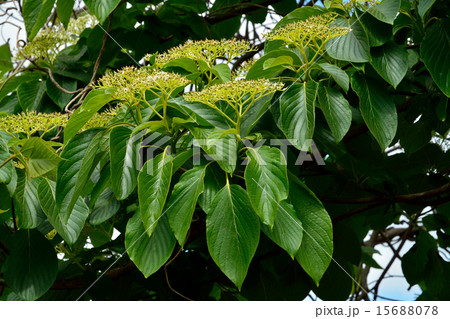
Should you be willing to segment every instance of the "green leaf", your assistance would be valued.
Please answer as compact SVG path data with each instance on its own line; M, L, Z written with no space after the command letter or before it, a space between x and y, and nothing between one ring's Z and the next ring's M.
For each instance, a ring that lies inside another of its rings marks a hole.
M332 58L345 61L354 62L368 62L370 59L370 50L368 40L365 32L359 21L354 16L350 21L343 19L338 19L332 24L338 26L351 27L351 32L345 35L334 38L329 41L325 44L326 51Z
M12 92L16 90L20 85L26 82L35 81L39 79L39 75L35 72L31 73L30 72L26 72L26 73L12 77L9 81L5 82L2 83L2 88L0 91L0 100L2 100Z
M331 262L333 251L333 230L331 220L328 214L322 204L312 192L301 182L297 178L290 175L291 179L290 186L290 197L298 218L302 222L303 230L303 237L301 245L296 257L302 267L314 281L317 285Z
M267 146L263 146L258 148L249 148L246 153L249 160L244 175L247 190L252 207L263 223L273 228L278 210L279 203L288 197L288 186L287 167L286 160L283 153L278 149Z
M176 155L173 160L173 173L174 173L186 163L186 161L190 159L193 155L193 148L191 148L187 150L179 153L177 154Z
M32 137L29 139L27 139L21 149L22 155L26 157L27 161L27 167L31 178L39 177L51 171L56 168L62 159L58 156L56 152L49 144L49 143L37 137Z
M85 222L89 214L89 210L84 201L80 197L76 202L72 213L67 222L63 221L56 204L55 195L55 183L45 178L39 183L38 192L39 202L50 223L67 244L72 245L76 242L85 224Z
M93 210L89 217L89 223L92 225L99 225L101 224L116 214L119 210L121 205L116 199L113 191L109 189L105 189L105 190L99 197L96 201Z
M12 242L9 248L10 254L4 266L4 278L9 287L21 298L25 300L36 300L49 290L56 279L58 271L58 261L55 250L49 241L40 233L35 229L30 231L18 231L12 238Z
M395 88L402 80L406 74L408 67L408 54L406 50L403 46L399 45L394 42L390 41L380 47L372 48L371 51L372 59L371 63L374 68L378 74Z
M17 173L18 177L16 191L14 195L14 201L16 209L16 213L19 220L19 228L30 229L35 228L39 226L45 218L39 203L37 190L41 179L39 178L31 179L24 171L20 170Z
M224 129L230 128L230 124L226 118L222 114L216 110L202 103L193 103L185 101L182 97L170 99L168 102L169 105L177 109L187 115L193 120L200 125L204 126L217 127Z
M247 109L245 114L242 119L240 127L240 133L241 137L246 137L256 125L261 117L263 116L270 107L273 94L268 95L259 99L254 103Z
M27 32L29 42L34 38L42 27L43 27L50 15L56 0L24 0L22 6L23 16L26 30Z
M69 103L73 96L73 94L68 94L63 92L55 86L55 84L48 78L46 82L47 93L50 98L64 111L65 106ZM60 86L69 91L75 91L77 87L77 81L73 79L69 79L64 77L59 76L55 74L54 76L55 80L59 83Z
M13 65L11 59L11 54L8 43L0 46L0 73L4 73L3 74L13 69Z
M260 226L258 218L251 206L247 193L240 186L227 184L216 195L209 214L206 219L206 232L208 249L212 258L226 276L240 289L247 274L248 268L258 246L260 234Z
M146 235L146 230L143 225L139 213L136 213L129 221L126 228L125 241L126 250L130 258L146 278L156 272L160 267L164 265L171 255L176 243L176 240L171 231L166 215L162 215L156 227L150 237Z
M361 263L366 265L372 268L381 269L383 269L384 268L380 266L371 255L372 254L364 253L361 256Z
M436 0L419 0L418 7L418 11L421 18L424 19L425 14L427 13Z
M317 6L311 7L308 6L304 7L298 8L290 12L277 24L275 28L278 28L284 25L295 22L303 20L305 20L311 16L320 15L326 12L324 8Z
M364 29L368 38L370 46L379 46L385 43L391 38L393 30L393 26L389 24L382 22L371 15L360 11L356 9L355 12L357 16L360 23Z
M352 291L354 287L354 283L353 279L358 275L354 272L354 267L344 260L339 262L339 264L336 262L331 263L321 280L319 286L313 288L314 293L322 300L327 301L347 300ZM337 286L340 289L336 289Z
M57 6L56 11L57 9L57 14L65 29L67 30L68 24L69 24L73 9L75 2L75 0L57 0Z
M380 3L374 6L370 6L368 10L366 11L376 18L381 21L389 24L393 24L394 21L400 8L401 2L401 0L385 0Z
M110 186L111 182L111 172L110 165L108 162L101 170L100 172L100 176L97 182L90 193L89 207L92 209L94 208L96 202L102 193Z
M100 225L92 228L90 228L89 235L90 240L91 238L91 242L94 247L99 247L111 242L111 239L114 232L114 228L112 224L108 223L104 223Z
M210 165L207 165L204 178L204 190L197 201L206 214L210 213L212 203L217 193L225 186L226 182L225 175L219 166L215 163L211 163Z
M290 256L294 258L300 248L303 236L303 228L302 224L296 215L296 212L292 205L284 201L283 201L278 204L278 212L274 224L273 229L263 224L261 227L263 232L273 241L282 248L287 251Z
M250 69L247 74L246 79L251 80L263 78L267 78L269 79L273 77L285 69L285 63L276 63L278 58L282 57L283 62L287 62L289 58L292 62L288 64L298 65L302 64L299 57L293 52L286 49L282 49L278 50L274 50L267 53L261 58L256 61Z
M228 65L221 63L223 64L218 64L214 65L212 69L214 72L223 83L229 82L231 79L231 71Z
M344 71L340 68L338 66L327 63L319 63L318 65L321 67L323 71L331 75L334 81L347 93L349 88L349 78L346 72Z
M140 163L139 151L142 140L142 135L132 135L132 129L122 126L114 128L111 132L110 137L111 167L112 188L118 200L122 200L128 197L134 190L137 184L138 167Z
M298 8L298 5L296 0L285 0L275 3L273 3L272 6L278 14L287 14L294 10Z
M407 280L410 285L414 285L419 283L423 281L427 264L429 260L429 254L437 249L436 242L432 236L423 230L418 232L415 244L411 247L409 251L405 253L402 257L402 270L406 280Z
M448 102L448 98L447 98L444 96L442 96L437 106L435 111L437 116L439 120L443 122L446 120L447 116Z
M275 58L269 58L265 60L264 59L263 68L265 70L272 67L288 65L293 65L293 58L289 56L279 56Z
M46 83L42 81L37 80L37 81L26 82L21 84L18 88L18 95L19 101L23 111L31 111L36 110L40 103L42 99L46 89Z
M0 223L3 223L8 220L12 217L11 211L12 205L12 201L8 193L8 190L5 184L1 183L0 184L0 194L2 194L2 196L0 196ZM4 240L3 237L2 240Z
M307 150L314 133L315 121L315 110L314 110L318 87L317 83L313 81L308 81L310 82L295 83L288 88L280 97L281 119L281 128L286 136L294 146L301 150Z
M239 29L241 25L241 18L242 17L239 16L231 18L219 22L212 25L211 29L211 33L212 33L214 38L219 39L230 38L234 36ZM203 27L204 29L204 23L199 23L199 27ZM202 22L202 20L199 21Z
M374 80L355 73L352 77L351 81L352 87L357 94L360 100L360 110L363 118L370 131L378 142L378 143L383 150L388 147L394 138L397 130L397 111L394 103L391 97L384 87L380 85Z
M335 138L336 142L340 142L348 131L350 127L352 119L352 112L350 106L348 102L342 94L337 90L333 88L325 87L321 87L318 94L320 107L325 116L325 118Z
M14 167L12 161L10 161L2 167L0 169L0 183L9 184L12 178ZM0 135L0 165L4 163L11 156L7 145L3 138Z
M103 136L104 132L95 129L82 132L70 140L61 153L61 157L65 160L60 163L57 170L56 193L56 202L64 223L68 221L72 210L75 204L82 192L94 169L96 164L100 159L98 153L103 141ZM100 154L105 153L100 151Z
M178 183L175 185L169 201L168 201L166 210L170 226L181 247L183 247L188 231L189 230L199 195L203 192L204 186L204 182L203 182L205 174L206 166L200 166L193 168L182 175Z
M113 95L117 89L109 88L106 89L97 89L90 92L86 97L82 104L71 116L68 122L64 131L64 143L67 143L71 138L75 136L78 132L91 118L91 117L105 105L114 99Z
M429 260L426 268L424 272L424 284L427 290L431 292L436 296L438 300L447 300L450 298L450 294L448 288L450 285L450 280L447 275L450 270L450 263L442 258L439 253L437 251L430 253Z
M95 15L101 23L103 23L109 15L116 8L120 2L120 0L85 0L84 2L91 13Z
M15 168L12 169L11 179L7 185L6 183L6 187L11 197L12 196L13 196L16 190L17 185L17 181L18 177Z
M173 67L177 68L181 68L191 73L195 73L199 71L197 65L192 59L188 58L178 58L176 59L171 60L164 65L164 69Z
M146 162L138 176L138 193L140 208L140 212L142 221L148 236L151 236L159 220L163 210L169 190L172 175L173 157L168 153L170 148L166 148L164 152Z
M226 134L230 130L212 129L203 129L195 127L191 130L199 146L220 165L222 169L229 173L233 173L236 167L237 157L237 137L233 134Z
M429 28L427 28L425 36L420 46L420 51L421 57L430 73L433 79L444 94L448 97L450 97L450 72L447 71L450 69L450 18L438 20Z

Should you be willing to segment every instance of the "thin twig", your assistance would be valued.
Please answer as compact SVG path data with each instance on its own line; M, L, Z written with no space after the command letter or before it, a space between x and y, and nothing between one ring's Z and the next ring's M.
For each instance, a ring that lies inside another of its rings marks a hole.
M180 247L180 248L173 258L168 261L164 266L164 269L166 281L168 286L170 290L179 296L189 301L193 301L193 300L185 296L173 288L170 283L168 273L167 268L180 254L183 250L183 247ZM190 229L187 235L184 243L186 243L188 239L190 234Z
M401 242L398 248L394 251L394 255L393 256L387 265L383 270L383 271L374 287L370 290L373 290L374 296L374 300L376 300L378 296L378 290L380 285L390 268L393 264L397 257L399 257L399 254L401 250L406 242L409 234L412 229L411 225L407 231L403 234Z

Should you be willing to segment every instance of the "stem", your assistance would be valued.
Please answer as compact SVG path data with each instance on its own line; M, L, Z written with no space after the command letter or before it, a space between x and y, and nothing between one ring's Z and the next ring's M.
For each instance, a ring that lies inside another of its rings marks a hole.
M305 82L309 77L309 72L307 72L309 68L309 62L307 56L305 52L305 47L302 46L301 48L296 44L293 45L300 51L304 58L305 62L303 66L298 70L300 70L304 68L305 72Z
M132 109L130 107L130 113L133 118L134 121L138 124L139 124L137 119L136 118L134 113ZM137 109L137 106L136 107Z
M312 62L314 63L315 60L323 48L324 44L323 42L318 48L314 56L313 55Z
M241 137L240 136L240 129L242 117L239 115L238 114L238 119L236 125L237 136L240 140Z
M168 98L166 94L163 93L160 98L163 103L163 121L165 126L168 132L169 131L170 133L169 122L168 124L167 113L167 102Z
M164 119L164 117L159 114L156 110L156 109L151 106L145 98L143 98L139 100L145 103L145 104L151 108L154 113L162 119Z
M7 163L17 157L15 156L17 155L11 155L10 157L5 160L1 165L0 163L0 169L7 164Z
M208 80L208 86L212 81L212 73L208 71L206 71L205 74Z
M136 108L138 116L139 122L139 124L142 124L143 122L142 114L141 113L140 106L137 106Z
M226 114L221 110L214 104L206 104L208 105L219 112L220 113L229 120L232 124L237 125L237 123L233 120Z
M173 140L172 144L171 148L172 146L173 153L176 153L176 145L181 137L187 133L188 131L189 130L185 129L179 133Z
M250 101L249 105L241 115L242 118L249 110L251 105L255 103L256 101L257 100L258 100L266 96L267 94L266 95L262 94L257 98L259 99L255 99L255 96L252 96L251 99L251 103ZM247 99L244 103L245 103L251 98Z

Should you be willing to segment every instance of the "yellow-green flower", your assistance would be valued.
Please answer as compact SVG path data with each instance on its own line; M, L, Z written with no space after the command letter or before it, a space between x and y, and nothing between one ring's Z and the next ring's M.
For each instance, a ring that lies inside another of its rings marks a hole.
M55 58L62 49L77 42L79 36L86 28L94 26L97 22L96 18L90 15L86 14L70 21L70 22L66 31L61 23L56 23L50 28L41 30L33 40L25 45L25 46L22 50L26 56L35 59L45 59L51 63L53 62ZM15 58L18 59L23 59L20 55Z
M331 24L336 18L336 14L332 13L328 13L321 15L313 16L305 20L294 22L281 27L263 36L269 40L281 40L289 45L293 45L297 47L304 48L311 44L317 43L318 41L322 44L333 38L347 34L351 29L347 27L333 26Z
M107 74L100 79L95 87L104 88L116 88L117 90L115 96L117 99L124 100L132 104L145 97L145 92L148 91L152 92L158 95L158 92L169 95L178 88L183 87L189 84L189 80L177 74L160 71L154 71L151 69L145 68L126 67L116 72Z
M242 119L246 113L250 110L252 105L258 100L277 91L282 90L284 85L281 83L274 83L264 79L257 80L238 80L216 85L210 86L199 92L189 92L184 95L185 100L193 102L200 102L207 105L220 113L233 124L236 130L236 134L240 137L240 127ZM235 111L235 116L231 116L223 111L216 103L225 102L231 106Z
M41 133L42 135L56 128L63 127L67 125L69 119L67 114L55 113L37 113L34 111L22 113L15 115L8 115L0 117L0 131L1 131L11 134L25 134L28 138L37 133ZM112 119L117 115L118 108L113 108L100 113L96 113L84 126L81 130L85 130L96 127L103 127Z
M242 63L241 66L232 72L232 79L235 80L245 79L246 75L247 77L248 72L255 63L256 61L256 59L252 59Z
M184 97L187 101L196 102L200 102L209 106L215 109L221 113L239 129L239 125L240 121L245 114L251 107L252 104L263 97L275 92L283 89L283 83L273 83L268 80L261 79L259 80L238 80L229 82L222 84L210 86L199 92L190 92L184 95ZM220 109L216 104L222 101L228 103L236 112L236 121L231 118L220 110Z
M68 118L66 114L54 113L46 114L48 113L37 113L32 111L27 113L22 113L15 115L9 115L0 117L0 131L3 131L12 134L24 133L29 137L38 132L46 133L55 128L64 126L67 124Z
M220 41L216 40L189 41L182 45L172 48L166 53L158 55L156 57L155 65L160 68L172 60L179 58L189 58L197 62L201 61L206 63L210 67L214 65L217 59L223 59L230 62L244 53L254 51L254 50L247 41L234 39L232 40L224 40ZM150 58L150 54L144 59L149 60Z
M103 112L94 114L94 116L86 123L82 129L83 131L88 129L93 128L105 127L109 122L111 120L116 116L119 108L111 108Z
M360 4L366 6L373 6L378 4L383 0L349 0L347 4L348 7L352 7L352 6Z

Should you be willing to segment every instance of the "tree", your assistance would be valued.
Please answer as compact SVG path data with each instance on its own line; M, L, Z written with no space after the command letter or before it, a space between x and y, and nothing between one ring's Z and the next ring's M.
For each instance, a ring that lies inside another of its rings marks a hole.
M449 239L450 195L448 142L449 138L449 2L441 0L325 1L319 5L292 0L240 1L109 1L85 0L86 7L75 1L1 1L1 10L21 13L28 40L0 47L2 79L0 85L0 261L0 298L34 300L302 300L311 292L325 300L370 300L380 298L379 288L395 260L400 258L405 279L423 290L418 300L449 300ZM371 268L381 268L373 258L381 244L392 249L392 258L374 284L367 281ZM278 22L260 37L270 14ZM406 242L414 244L405 252Z

